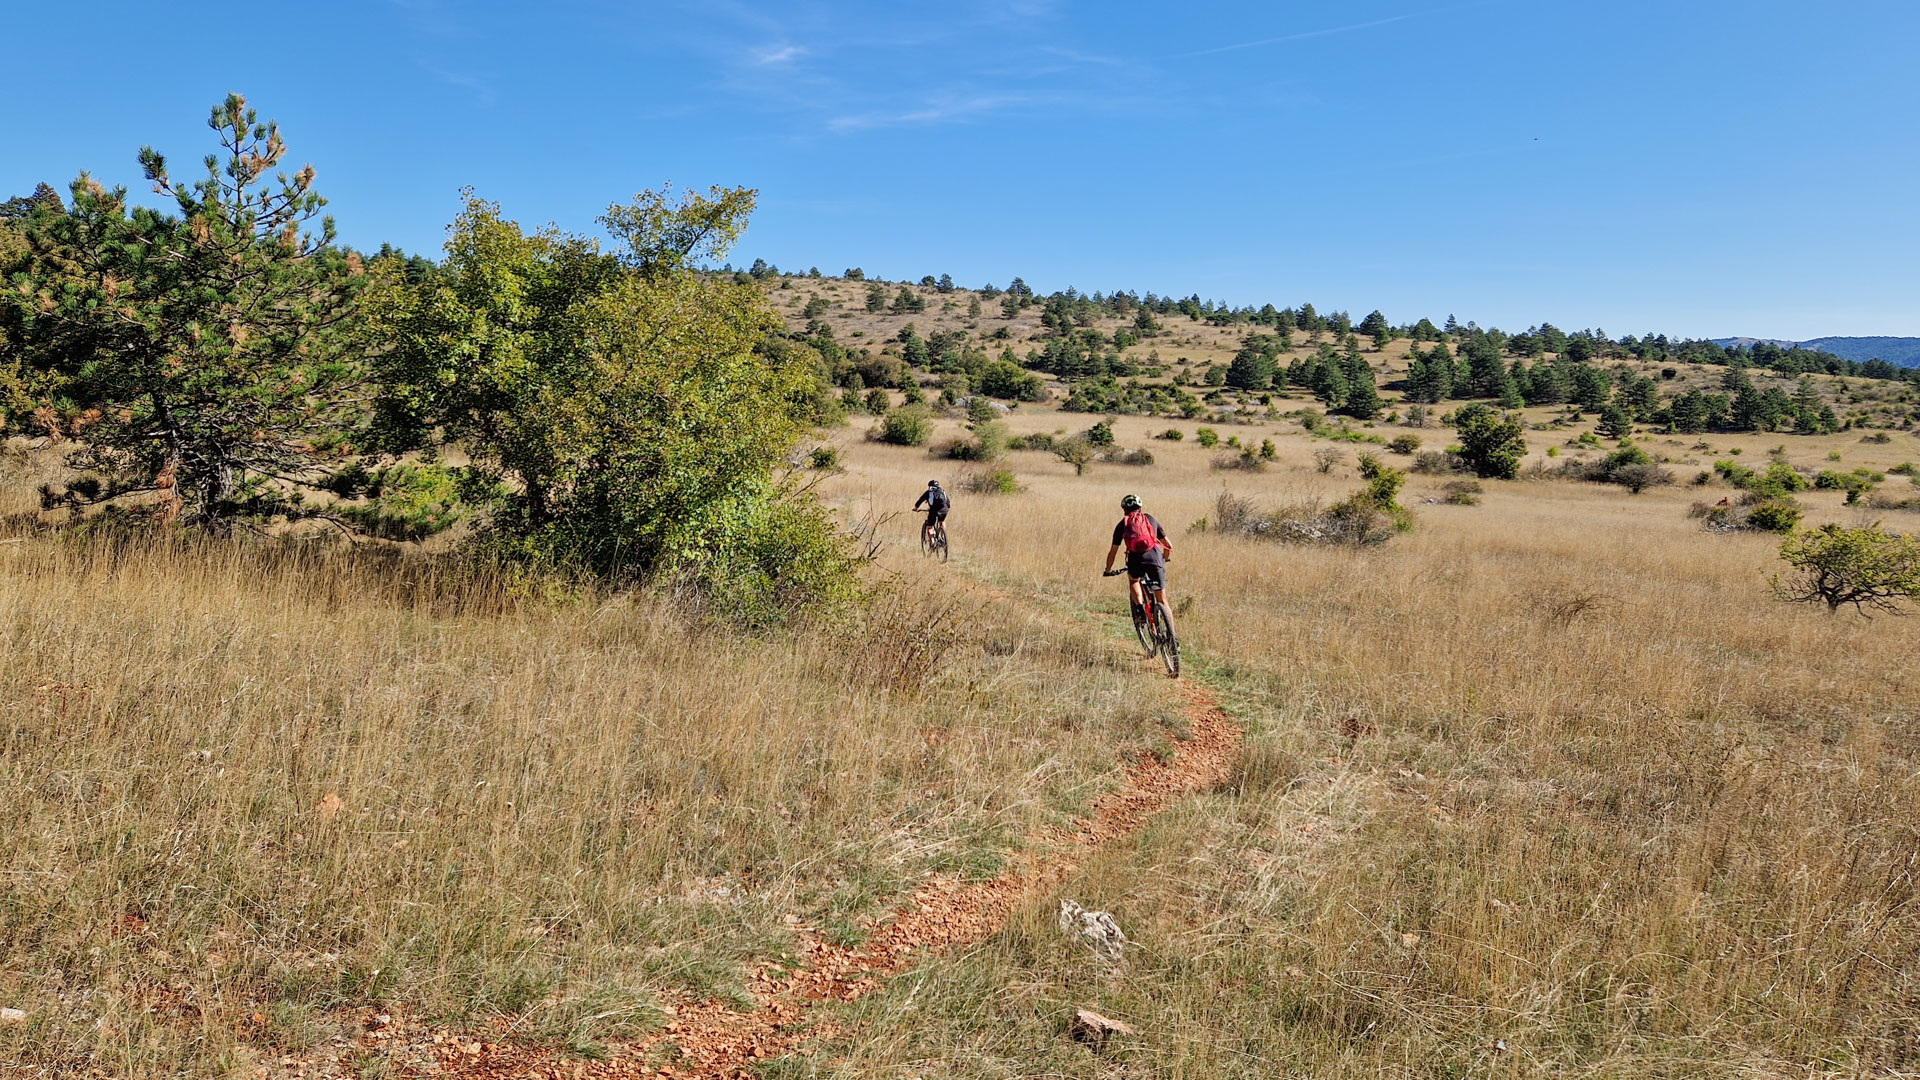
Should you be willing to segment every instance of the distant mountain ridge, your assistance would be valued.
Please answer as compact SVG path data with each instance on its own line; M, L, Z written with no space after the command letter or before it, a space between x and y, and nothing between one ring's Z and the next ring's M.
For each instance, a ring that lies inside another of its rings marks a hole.
M1765 343L1788 347L1796 346L1827 352L1853 362L1864 362L1876 358L1901 367L1920 367L1920 337L1890 337L1880 336L1858 337L1832 336L1796 342L1784 340L1741 337L1712 339L1721 346L1750 346Z

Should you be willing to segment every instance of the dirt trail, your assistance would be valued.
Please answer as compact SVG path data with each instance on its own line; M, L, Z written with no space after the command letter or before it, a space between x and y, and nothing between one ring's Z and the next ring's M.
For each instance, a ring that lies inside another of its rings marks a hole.
M433 1048L438 1067L408 1069L404 1075L489 1080L512 1078L591 1078L611 1080L664 1077L715 1080L751 1077L755 1061L782 1055L826 1031L807 1017L812 1005L825 1000L852 1001L878 988L885 979L910 967L921 950L944 951L980 943L1004 925L1023 901L1067 878L1098 845L1129 836L1184 795L1224 781L1240 749L1242 730L1227 718L1208 689L1185 680L1176 687L1184 700L1190 735L1165 762L1146 752L1129 768L1123 788L1096 799L1091 815L1037 838L1041 843L1000 876L984 882L931 878L857 949L807 940L802 965L794 971L769 964L748 985L756 1007L745 1013L718 1001L680 1005L661 1033L624 1045L612 1061L567 1061L551 1050L485 1042L447 1042Z

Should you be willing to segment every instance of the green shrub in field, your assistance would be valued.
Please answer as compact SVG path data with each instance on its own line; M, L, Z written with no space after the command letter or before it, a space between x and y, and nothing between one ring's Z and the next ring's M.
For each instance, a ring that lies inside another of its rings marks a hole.
M1703 519L1703 526L1710 531L1721 532L1748 531L1766 531L1784 534L1789 533L1797 526L1805 509L1790 496L1767 496L1749 492L1736 501L1724 500L1717 504L1696 503L1689 514Z
M1199 427L1196 432L1196 439L1201 447L1211 449L1219 443L1218 433L1213 429L1208 427Z
M1865 495L1871 493L1884 476L1866 468L1857 468L1849 472L1844 473L1833 470L1824 470L1817 475L1814 481L1814 488L1826 490L1839 490L1845 492L1845 502L1850 505L1855 504Z
M1093 444L1084 436L1074 436L1067 439L1054 442L1051 447L1054 453L1064 461L1074 466L1076 475L1083 475L1086 467L1096 459L1097 451Z
M1473 403L1459 410L1455 419L1460 445L1459 457L1477 476L1512 480L1517 474L1519 463L1527 448L1520 422L1483 404Z
M1390 452L1408 457L1418 451L1422 443L1419 437L1411 434L1402 434L1389 441L1387 447Z
M1156 436L1156 438L1167 441L1183 441L1184 435L1180 429L1170 428Z
M809 459L810 467L817 470L834 470L840 467L839 451L837 447L829 444L816 447L810 452Z
M878 433L879 440L891 444L905 446L922 446L929 440L933 429L933 421L929 412L922 406L905 405L888 412L882 419Z
M972 425L973 439L955 439L934 450L937 455L959 460L974 461L993 461L1003 456L1009 447L1010 441L1006 425L998 421L987 421Z
M1003 467L995 467L981 470L968 474L961 479L958 486L968 493L982 495L995 495L1016 494L1024 489L1010 470Z
M1417 454L1412 471L1418 473L1432 475L1455 475L1473 471L1456 450L1444 451L1422 451Z
M1114 445L1114 436L1111 419L1105 419L1095 425L1084 433L1084 438L1092 445L1097 448L1104 448Z
M992 402L985 397L976 395L968 401L968 419L975 423L983 423L997 420L1000 415L1000 410L996 409Z
M339 515L367 534L390 540L416 541L443 531L459 521L462 504L475 505L482 501L471 488L464 490L465 471L438 464L387 466L365 477L364 487L357 491L344 491L336 484L335 493L366 496L367 504L343 508Z
M1043 432L1022 436L1016 436L1009 439L1008 448L1012 450L1032 450L1052 452L1055 448L1055 437L1051 434Z
M1259 449L1259 456L1261 460L1271 462L1277 458L1277 450L1274 443L1271 439L1263 439L1262 443Z
M1920 598L1920 538L1889 533L1877 524L1855 527L1832 524L1788 537L1780 552L1790 569L1772 580L1776 596L1789 602L1825 603L1831 614L1847 603L1863 614L1869 609L1898 613L1902 601Z
M1474 506L1480 504L1480 496L1484 493L1484 489L1478 481L1468 480L1454 480L1442 486L1443 502L1452 505Z
M1215 470L1265 471L1268 466L1250 449L1241 449L1236 452L1228 450L1214 457L1210 466Z
M1133 449L1111 448L1101 455L1101 460L1116 464L1136 466L1149 466L1154 464L1154 456L1150 450L1143 448Z
M1015 363L1003 359L991 361L981 369L978 382L979 391L992 397L1013 400L1035 402L1043 400L1046 396L1043 384L1038 376L1025 370Z
M876 387L868 391L863 402L864 411L875 416L883 416L891 406L891 402L885 390Z

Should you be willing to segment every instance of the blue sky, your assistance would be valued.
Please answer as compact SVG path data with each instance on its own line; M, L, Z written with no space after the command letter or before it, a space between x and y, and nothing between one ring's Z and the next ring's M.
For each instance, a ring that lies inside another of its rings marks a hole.
M1694 335L1920 334L1920 79L1920 7L1909 0L1812 5L1765 0L1167 3L988 0L948 3L469 3L422 0L195 9L108 0L84 11L37 3L12 12L0 87L13 107L0 143L0 196L67 182L81 168L140 190L134 151L148 142L184 165L209 150L206 110L231 89L280 122L296 159L314 162L345 241L366 248L385 241L436 253L463 184L501 202L512 217L587 231L605 205L662 182L756 186L761 206L735 260L903 277L949 272L960 282L1192 293L1236 303L1287 303L1521 328L1532 323Z

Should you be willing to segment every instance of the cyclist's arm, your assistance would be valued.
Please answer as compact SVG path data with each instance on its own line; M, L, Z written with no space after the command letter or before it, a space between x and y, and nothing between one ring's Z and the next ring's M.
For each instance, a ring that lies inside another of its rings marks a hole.
M1106 558L1105 567L1105 571L1111 572L1122 545L1114 544L1110 548Z
M913 505L913 509L917 511L922 508L922 506L928 502L928 496L924 491Z
M1156 521L1156 527L1157 537L1163 549L1164 554L1163 558L1170 561L1173 549L1163 529L1159 527Z

